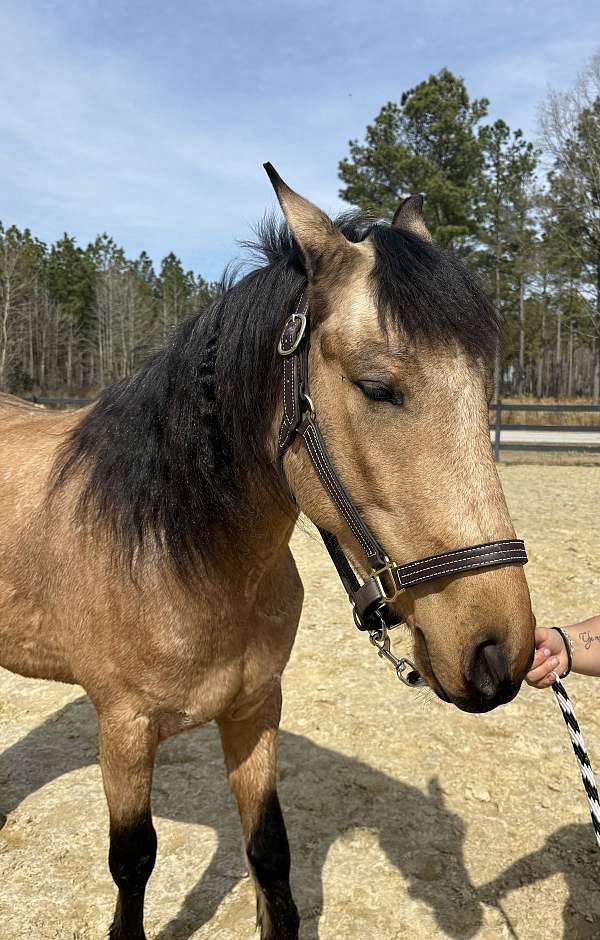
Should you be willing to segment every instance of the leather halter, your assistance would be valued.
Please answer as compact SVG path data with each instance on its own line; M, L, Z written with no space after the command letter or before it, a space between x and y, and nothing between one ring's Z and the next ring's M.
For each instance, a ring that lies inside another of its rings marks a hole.
M283 362L283 417L279 434L280 458L297 435L302 439L320 481L361 547L370 568L370 577L361 585L335 535L325 530L319 530L353 607L355 623L359 629L377 632L400 622L391 606L405 589L427 582L469 571L512 564L524 565L528 561L523 541L518 539L504 539L461 548L401 565L391 561L359 513L336 471L317 423L309 391L308 375L309 323L308 290L304 288L295 311L285 322L277 348Z

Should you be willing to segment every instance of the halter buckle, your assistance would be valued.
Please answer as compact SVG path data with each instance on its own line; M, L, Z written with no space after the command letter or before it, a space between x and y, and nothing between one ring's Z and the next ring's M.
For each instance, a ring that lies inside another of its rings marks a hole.
M307 322L307 316L303 313L293 313L285 322L279 341L277 349L280 355L285 357L294 353L300 344L305 333Z
M405 588L399 587L394 579L392 572L398 568L397 564L386 557L386 564L378 569L371 569L370 575L376 582L383 600L387 603L390 604L397 600L400 594L404 592ZM392 593L388 593L385 585L382 579L382 575L387 575L389 582L393 589Z

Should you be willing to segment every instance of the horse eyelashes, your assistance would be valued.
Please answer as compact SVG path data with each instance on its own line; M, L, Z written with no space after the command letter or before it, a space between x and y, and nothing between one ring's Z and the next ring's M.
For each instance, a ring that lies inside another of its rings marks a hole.
M405 401L402 392L398 389L391 387L379 382L365 381L355 382L355 384L366 398L372 401L388 403L400 406Z

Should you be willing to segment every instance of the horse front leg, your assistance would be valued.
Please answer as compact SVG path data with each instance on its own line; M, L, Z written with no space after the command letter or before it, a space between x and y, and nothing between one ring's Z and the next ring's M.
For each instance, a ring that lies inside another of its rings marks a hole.
M281 691L279 685L256 713L245 719L218 720L230 787L236 799L240 815L248 865L254 880L257 894L257 920L261 933L261 940L298 940L299 916L289 887L290 854L287 836L276 789L276 742L281 710Z
M109 869L118 888L118 898L110 935L111 940L145 940L143 917L145 887L155 864L157 840L151 817L150 798L154 762L157 746L156 730L148 719L138 716L127 719L121 715L99 714L99 721L101 770L109 810L110 828Z

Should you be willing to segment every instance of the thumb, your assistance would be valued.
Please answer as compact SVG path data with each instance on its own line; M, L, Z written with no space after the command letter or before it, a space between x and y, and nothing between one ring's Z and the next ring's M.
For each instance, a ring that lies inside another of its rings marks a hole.
M541 645L547 644L551 636L550 628L536 628L535 633L535 645L537 650Z

